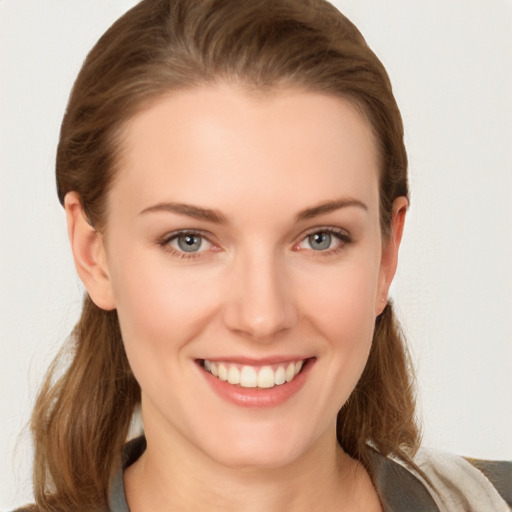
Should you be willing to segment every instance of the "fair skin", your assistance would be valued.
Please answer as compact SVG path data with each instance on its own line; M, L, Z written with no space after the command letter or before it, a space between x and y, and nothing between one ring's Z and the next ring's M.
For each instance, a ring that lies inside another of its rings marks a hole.
M171 93L136 115L126 126L120 170L109 195L106 228L100 235L85 221L77 194L69 192L65 201L70 237L78 271L94 302L104 309L117 309L128 359L142 390L142 412L148 449L125 473L126 490L131 512L146 510L281 511L382 510L366 470L343 452L336 440L336 415L356 385L368 358L376 316L383 310L395 269L407 202L405 198L396 199L390 238L383 241L379 223L378 158L375 141L368 123L349 102L322 94L286 89L258 96L240 87L219 85Z

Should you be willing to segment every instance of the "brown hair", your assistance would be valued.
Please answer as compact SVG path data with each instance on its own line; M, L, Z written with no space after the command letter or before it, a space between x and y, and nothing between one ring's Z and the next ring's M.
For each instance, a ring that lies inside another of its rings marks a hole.
M69 191L77 191L90 224L101 231L105 224L105 198L114 179L122 143L122 127L133 115L166 92L216 82L236 82L262 92L286 85L333 95L353 101L373 127L381 157L380 188L381 229L385 237L389 233L393 200L407 194L407 162L401 117L384 67L351 22L325 0L143 0L116 22L90 52L75 83L62 125L56 165L58 195L61 202ZM133 411L140 401L140 389L130 370L124 351L116 312L102 311L86 296L80 320L71 336L71 364L59 379L57 362L52 366L39 395L32 418L35 452L34 482L36 503L40 510L92 510L105 508L111 478L118 466ZM390 303L377 319L371 354L362 377L338 417L338 440L347 453L367 464L368 441L385 455L393 454L410 463L419 441L408 356L393 315Z

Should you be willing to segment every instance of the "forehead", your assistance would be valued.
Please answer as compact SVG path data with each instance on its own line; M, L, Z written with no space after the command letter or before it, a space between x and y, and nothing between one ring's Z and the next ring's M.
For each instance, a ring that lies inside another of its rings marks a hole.
M119 172L112 192L113 198L129 193L131 204L142 209L162 199L188 201L209 206L230 196L252 198L262 193L269 201L289 202L291 207L302 202L312 203L344 195L364 196L371 203L378 195L378 152L371 126L354 105L346 100L324 94L292 89L275 90L269 93L255 93L238 86L218 85L169 93L133 117L123 131Z

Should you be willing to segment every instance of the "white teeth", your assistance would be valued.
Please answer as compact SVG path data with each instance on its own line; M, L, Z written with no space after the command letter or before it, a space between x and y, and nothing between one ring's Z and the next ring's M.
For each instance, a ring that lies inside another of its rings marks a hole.
M287 382L289 382L292 380L295 375L295 364L290 362L286 369L286 372L285 377Z
M214 376L233 385L239 385L246 388L257 388L267 389L284 384L286 382L291 382L302 369L304 361L302 360L281 365L274 369L270 366L264 366L258 369L248 365L238 365L227 363L217 363L205 359L203 363L204 368Z
M228 374L226 366L222 365L224 364L219 364L218 369L218 378L223 381L227 381L227 374Z
M263 366L260 370L258 374L258 388L270 388L275 385L274 378L274 372L271 367L267 366Z
M227 379L230 384L239 384L240 382L240 372L236 366L230 366L228 372L228 377Z
M283 366L279 366L275 373L275 384L278 385L284 384L286 381L286 374L285 370Z
M258 378L255 369L250 366L243 366L240 375L240 384L242 387L251 388L257 387L258 383Z

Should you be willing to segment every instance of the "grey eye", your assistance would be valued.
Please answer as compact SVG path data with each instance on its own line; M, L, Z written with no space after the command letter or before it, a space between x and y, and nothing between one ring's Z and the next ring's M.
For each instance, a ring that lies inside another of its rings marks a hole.
M312 234L308 236L308 240L310 247L314 250L320 251L328 249L331 245L332 241L332 235L327 232L318 232Z
M187 252L194 252L198 251L201 247L203 243L203 238L200 236L192 234L182 234L177 237L176 240L178 246L182 251Z

